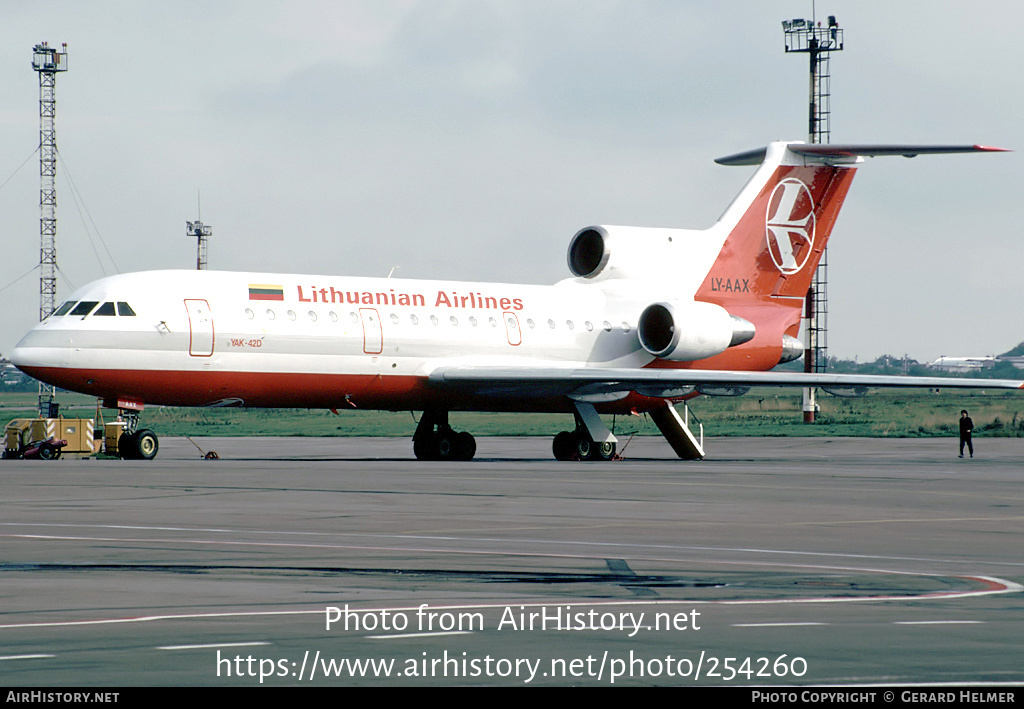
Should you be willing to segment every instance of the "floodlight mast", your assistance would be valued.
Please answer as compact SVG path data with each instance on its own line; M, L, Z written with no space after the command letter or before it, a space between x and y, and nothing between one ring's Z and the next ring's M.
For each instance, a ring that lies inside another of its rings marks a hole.
M212 226L204 225L200 220L186 222L187 235L197 237L197 270L206 270L207 266L207 239L212 233Z
M67 44L63 43L60 51L43 42L33 48L32 66L39 76L40 98L40 215L40 320L45 319L56 310L57 271L56 233L57 229L56 210L57 203L55 182L57 163L57 150L55 132L55 88L56 74L67 70ZM58 412L54 387L39 383L39 409L41 417L55 418Z
M829 59L831 52L843 50L843 30L839 27L834 15L829 15L827 28L814 20L796 19L782 22L785 39L785 52L808 53L810 61L809 105L808 118L808 143L828 143L830 139L831 93ZM803 324L805 335L804 372L825 372L828 366L827 344L828 282L827 275L828 261L826 248L821 257L805 301ZM818 408L815 388L805 388L803 398L803 421L811 424Z
M805 53L809 55L810 65L808 140L812 143L828 143L830 138L830 80L829 57L831 52L843 50L843 30L839 27L834 15L829 15L828 26L824 27L812 20L796 19L782 22L784 32L786 53Z

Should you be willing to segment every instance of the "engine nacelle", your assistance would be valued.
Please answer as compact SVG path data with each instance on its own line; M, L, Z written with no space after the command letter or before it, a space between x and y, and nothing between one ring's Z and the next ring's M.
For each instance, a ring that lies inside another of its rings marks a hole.
M693 233L680 229L610 226L591 226L578 231L569 244L567 256L569 269L575 276L590 279L603 278L651 277L663 271L669 271L680 256L679 251L687 234Z
M792 361L800 358L804 355L805 345L799 340L789 335L783 335L782 346L782 354L779 361L780 364Z
M665 302L652 304L643 310L638 322L638 334L640 342L644 349L654 356L675 361L692 361L707 358L719 354L728 348L751 340L755 333L754 325L745 319L730 315L723 307L714 304L694 301L690 302Z

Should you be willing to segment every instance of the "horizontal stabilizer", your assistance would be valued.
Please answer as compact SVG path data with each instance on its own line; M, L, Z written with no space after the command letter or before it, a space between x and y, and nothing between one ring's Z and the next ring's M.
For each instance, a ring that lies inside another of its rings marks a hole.
M789 151L802 156L829 159L888 156L916 157L917 155L992 152L1007 152L1007 149L978 145L921 145L899 144L890 145L870 144L814 144L793 143L786 145ZM730 166L760 165L765 159L767 148L759 148L721 158L714 160L718 164Z

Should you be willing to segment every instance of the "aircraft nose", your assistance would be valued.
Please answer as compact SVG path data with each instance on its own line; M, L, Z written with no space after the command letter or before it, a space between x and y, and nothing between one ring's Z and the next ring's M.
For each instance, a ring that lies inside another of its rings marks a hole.
M39 379L38 372L40 368L63 367L68 366L71 349L71 345L66 334L56 331L42 329L41 325L37 325L24 336L17 344L11 353L10 360L18 369Z

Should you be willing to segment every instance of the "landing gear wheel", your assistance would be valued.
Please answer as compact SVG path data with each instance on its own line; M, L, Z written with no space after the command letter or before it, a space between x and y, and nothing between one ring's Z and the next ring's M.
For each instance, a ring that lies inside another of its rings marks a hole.
M137 441L134 434L125 433L120 436L118 440L118 453L121 459L126 460L134 460L139 458Z
M40 445L38 452L39 458L43 460L55 460L59 458L61 454L61 449L58 447L48 442L45 442Z
M600 444L594 444L593 449L593 459L597 460L608 461L615 459L616 445L614 442L605 442Z
M454 443L455 445L455 458L461 461L471 461L475 455L476 449L476 444L475 439L469 432L460 432L455 435Z
M159 447L158 437L152 430L144 429L134 434L135 443L138 459L151 460L156 457Z
M444 410L425 410L418 423L413 438L413 450L417 460L432 461L469 461L476 455L476 440L469 432L457 432L448 424L448 412Z
M414 437L413 444L414 454L417 460L433 460L433 434Z
M580 433L576 433L574 437L574 457L579 460L584 461L593 459L596 449L596 444L587 435Z
M456 459L456 445L455 440L456 436L453 431L452 433L440 433L435 437L434 456L435 460L449 460Z
M555 460L564 461L576 460L581 461L589 461L594 460L605 461L614 460L617 446L614 442L595 443L585 431L578 430L573 432L565 431L561 432L555 436L552 447Z
M574 448L573 434L567 431L562 431L554 437L552 448L555 459L561 461L568 461L572 459Z

